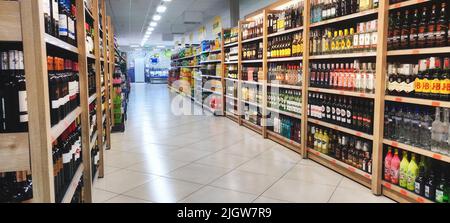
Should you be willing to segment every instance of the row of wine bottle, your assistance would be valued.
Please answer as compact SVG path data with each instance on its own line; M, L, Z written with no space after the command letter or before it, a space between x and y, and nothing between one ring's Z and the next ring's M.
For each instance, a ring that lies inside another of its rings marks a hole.
M287 116L281 114L277 114L279 115L273 117L272 124L274 125L269 125L269 130L279 134L284 137L290 140L292 140L298 143L301 143L301 124L297 119Z
M320 120L348 128L358 131L364 132L368 134L372 134L373 128L374 101L370 99L365 99L353 97L318 93L309 93L308 116Z

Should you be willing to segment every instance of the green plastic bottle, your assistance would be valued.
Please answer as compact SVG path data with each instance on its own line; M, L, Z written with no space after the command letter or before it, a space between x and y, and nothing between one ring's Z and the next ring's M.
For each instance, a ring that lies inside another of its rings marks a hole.
M412 153L412 157L408 167L407 174L407 189L410 191L414 191L415 187L415 181L418 176L419 172L419 168L416 161L416 155Z
M399 186L403 188L407 188L407 175L409 164L407 151L403 151L402 160L400 164L399 184Z

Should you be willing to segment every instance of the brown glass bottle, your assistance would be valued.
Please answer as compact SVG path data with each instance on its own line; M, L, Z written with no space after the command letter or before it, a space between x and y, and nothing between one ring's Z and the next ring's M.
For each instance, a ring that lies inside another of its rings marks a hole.
M404 17L402 21L403 21L401 28L400 47L400 48L405 49L409 48L409 41L410 35L409 37L410 31L410 22L409 11L407 10L406 9Z
M393 35L392 45L392 49L400 49L401 29L402 31L401 14L400 12L397 12L396 18L394 22Z
M409 37L409 47L412 48L417 48L418 42L418 33L419 17L419 13L418 9L415 9L414 14L413 14L410 26Z
M436 5L433 5L432 8L429 20L428 21L426 39L426 47L434 47L436 44L436 34L435 36L436 28L436 22L437 18L436 11Z
M427 33L427 20L428 16L427 13L427 9L425 6L422 11L422 13L420 21L418 28L418 37L417 44L418 48L423 48L426 46L427 38L426 31Z
M442 47L446 45L447 43L447 38L448 26L448 22L446 8L446 4L444 1L441 5L441 8L439 17L436 24L435 37L435 46L438 47Z

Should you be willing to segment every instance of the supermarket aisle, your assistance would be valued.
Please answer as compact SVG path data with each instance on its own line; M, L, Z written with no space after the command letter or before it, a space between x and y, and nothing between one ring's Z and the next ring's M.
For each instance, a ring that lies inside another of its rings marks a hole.
M263 140L260 136L228 119L208 116L175 116L171 113L170 102L175 95L170 93L166 85L156 85L138 84L133 86L129 108L129 119L125 133L112 135L113 150L106 152L106 176L95 183L94 201L114 203L153 202L299 202L393 202L385 197L376 197L366 188L328 169L308 160L302 160L299 155L269 140Z

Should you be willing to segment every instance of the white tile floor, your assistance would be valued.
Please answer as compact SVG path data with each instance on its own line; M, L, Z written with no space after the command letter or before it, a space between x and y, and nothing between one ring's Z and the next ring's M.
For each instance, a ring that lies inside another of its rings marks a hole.
M296 153L258 135L252 131L238 125L227 118L207 116L175 116L171 111L171 101L176 95L170 94L166 85L135 84L132 91L129 108L129 118L125 133L116 133L112 135L112 150L106 152L105 171L105 179L99 179L94 186L94 201L110 203L181 202L193 203L200 202L214 203L227 202L250 203L272 203L300 202L304 203L323 202L355 202L360 203L383 202L393 202L386 198L372 195L370 190L310 160L304 160Z

